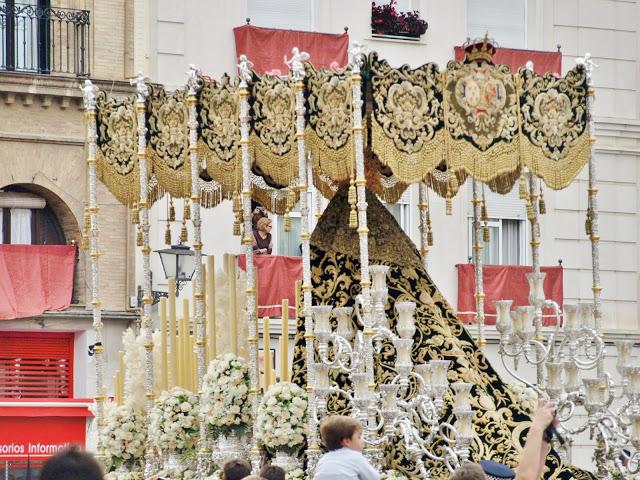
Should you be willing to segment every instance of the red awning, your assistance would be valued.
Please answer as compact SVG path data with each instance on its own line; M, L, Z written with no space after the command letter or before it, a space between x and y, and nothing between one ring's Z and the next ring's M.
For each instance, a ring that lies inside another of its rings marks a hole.
M532 61L534 65L534 71L539 74L544 74L549 72L559 76L561 75L562 56L562 52L553 52L503 48L498 48L496 53L493 58L495 64L508 64L512 72L516 72L518 69L523 68L528 61ZM455 46L455 60L459 62L464 59L464 49L459 46Z
M247 25L234 28L236 48L236 56L246 55L253 64L253 71L259 74L269 73L276 75L288 75L289 68L284 61L284 57L291 58L292 47L296 47L310 54L309 62L317 68L336 68L345 66L348 62L348 52L349 38L347 33L339 34L333 34L264 28Z
M495 300L508 299L513 300L512 307L529 305L528 297L529 287L525 274L531 272L532 268L528 266L496 265L483 265L483 288L485 296L484 301L485 323L494 326L496 318L496 310L492 303ZM473 264L457 264L458 274L458 318L465 323L473 323L475 319L476 306L475 299L475 270ZM550 267L541 267L541 272L546 273L544 284L545 298L555 301L562 309L563 295L563 270L561 266L552 266ZM544 309L543 314L543 325L555 325L555 319L552 315L552 311Z
M37 316L48 310L63 310L69 307L71 301L76 250L76 246L58 245L9 245L1 244L0 249L0 320Z
M258 316L280 317L282 300L289 299L289 319L295 315L295 282L302 279L302 257L279 256L273 255L256 255L254 259L258 280ZM238 255L238 265L241 269L246 270L246 255Z

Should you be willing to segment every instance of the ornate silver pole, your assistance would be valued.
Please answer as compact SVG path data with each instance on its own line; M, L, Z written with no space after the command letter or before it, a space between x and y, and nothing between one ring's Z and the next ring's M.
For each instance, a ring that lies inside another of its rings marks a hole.
M354 141L356 177L355 181L357 196L358 226L357 230L359 237L361 272L361 291L362 295L365 371L369 394L366 400L370 401L376 386L374 369L372 300L371 295L371 284L369 270L368 236L367 217L366 184L364 156L362 113L362 88L361 69L364 64L365 54L365 46L355 41L351 51L352 59L352 74L351 78L352 90L353 130ZM365 437L374 429L375 419L370 413L369 419L370 429L365 429Z
M483 265L482 254L483 246L481 242L482 235L481 233L480 210L481 199L478 195L478 182L474 179L472 184L473 190L473 196L472 200L473 208L473 227L472 229L473 257L475 276L476 324L477 324L478 336L477 344L482 348L486 344L486 340L484 336L484 325L485 321L484 308L483 271Z
M313 398L315 382L313 365L315 361L312 308L312 289L311 278L309 216L306 151L304 139L305 124L304 83L305 71L303 62L309 59L309 54L305 52L300 52L298 48L292 48L292 59L286 62L290 67L295 86L296 112L296 136L298 152L298 185L301 214L301 234L303 274L303 283L301 288L303 293L303 314L305 318L305 340L307 364L307 391L309 398ZM308 415L307 436L308 446L307 450L308 466L309 471L313 472L321 453L317 436L318 426L315 415Z
M419 226L421 246L420 251L425 269L427 269L428 239L427 210L428 206L427 201L427 184L422 180L419 184L419 203L418 205L420 217L420 224Z
M589 237L591 242L592 258L592 275L593 283L592 287L594 303L594 308L593 312L595 328L598 335L602 336L602 314L601 295L602 287L600 283L599 242L600 240L598 226L598 209L597 194L598 190L596 174L595 155L596 150L595 145L596 140L595 133L595 124L593 110L595 97L592 85L592 79L593 69L595 65L591 57L590 53L586 53L583 59L579 59L584 64L586 73L588 89L588 95L587 99L588 107L588 128L590 136L590 154L588 166L588 180L589 182L588 193L590 212ZM604 369L601 361L598 366L598 378L602 378Z
M96 95L99 89L87 79L82 87L86 121L88 149L87 166L88 197L88 210L90 218L89 244L90 252L89 258L91 277L91 301L94 333L95 331L94 350L96 384L95 391L97 435L97 457L101 463L105 465L104 448L101 433L104 423L104 368L103 323L101 317L101 308L99 274L99 260L100 254L98 248L98 217L96 165L97 138L96 125Z
M188 73L188 96L189 118L188 122L189 128L189 149L191 173L191 188L192 222L194 229L194 254L195 268L193 276L193 280L195 287L194 304L194 320L196 328L196 339L197 373L198 378L197 385L198 390L201 395L201 383L206 371L205 344L204 306L203 301L204 297L202 275L202 255L200 198L199 179L199 167L197 141L197 93L200 87L199 78L200 72L195 66L190 65ZM206 473L206 462L209 452L206 439L206 422L200 422L199 429L198 470L202 474Z
M254 421L253 426L254 430L252 439L251 458L252 467L256 472L260 467L260 450L257 442L256 421L259 404L258 353L258 337L256 307L255 270L253 259L253 254L251 198L251 165L249 147L249 124L248 85L252 77L251 69L253 65L245 55L240 55L238 67L240 79L240 108L242 171L242 190L244 231L242 241L245 248L246 260L247 286L246 292L247 296L246 317L248 324L248 331L250 382L250 395Z
M146 153L146 100L149 94L149 90L146 82L150 79L140 72L137 77L130 80L131 84L136 86L137 94L136 108L137 118L139 181L140 191L139 204L140 226L143 238L142 250L143 266L143 304L141 324L144 337L146 382L145 388L146 394L146 403L147 413L153 408L154 393L153 362L153 327L151 315L152 293L150 265L149 224L148 175ZM153 466L151 449L147 447L147 452L145 456L145 476L151 475Z

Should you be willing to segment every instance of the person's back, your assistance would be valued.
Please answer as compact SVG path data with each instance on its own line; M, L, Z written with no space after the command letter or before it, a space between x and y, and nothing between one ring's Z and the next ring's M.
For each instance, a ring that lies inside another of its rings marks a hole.
M40 475L40 480L102 480L103 476L102 470L100 466L91 454L81 451L76 448L71 448L58 453L45 462Z
M350 417L340 416L330 416L322 424L320 430L322 440L328 451L320 459L316 467L314 480L379 480L379 474L362 454L364 444L362 438L362 425L356 420Z

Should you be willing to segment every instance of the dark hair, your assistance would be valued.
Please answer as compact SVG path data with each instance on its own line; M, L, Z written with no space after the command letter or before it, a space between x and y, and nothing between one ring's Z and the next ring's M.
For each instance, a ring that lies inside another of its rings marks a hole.
M476 463L465 463L458 468L453 474L450 478L450 480L484 480L487 478L482 467Z
M285 470L278 466L268 464L263 466L259 474L263 479L270 480L285 480Z
M251 474L251 466L247 460L241 459L235 459L226 462L223 467L223 480L240 480L247 476Z
M40 480L102 480L104 475L101 467L91 454L79 450L78 447L71 447L59 452L46 461L40 475Z
M324 420L320 427L320 433L323 443L329 451L336 450L342 447L342 441L351 438L355 432L363 430L360 422L352 417L337 415L333 415Z

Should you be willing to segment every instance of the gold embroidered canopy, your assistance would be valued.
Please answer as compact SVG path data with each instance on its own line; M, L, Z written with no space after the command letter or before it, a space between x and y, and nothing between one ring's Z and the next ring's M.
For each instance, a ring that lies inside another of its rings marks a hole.
M494 65L491 60L496 48L486 40L468 45L464 62L451 61L442 72L433 62L414 69L405 65L395 69L372 53L363 69L363 108L367 186L388 202L395 202L410 183L423 181L440 196L453 197L469 175L496 191L506 194L526 167L554 190L568 186L589 159L589 145L586 74L583 65L577 65L561 79L550 74L542 76L524 68L513 74L506 65ZM252 75L248 85L252 196L272 212L283 213L297 200L298 150L296 131L296 78ZM328 198L342 185L354 179L354 157L352 80L349 67L343 70L317 70L306 63L306 75L302 81L306 122L304 138L312 169L314 185ZM223 199L230 199L241 190L240 85L225 75L218 81L202 78L196 101L201 188L206 206L213 206ZM183 88L170 93L159 87L152 88L146 104L147 137L146 141L154 199L167 192L176 197L189 197L191 190L187 91ZM138 197L138 170L136 166L137 122L135 100L112 98L102 92L98 100L97 117L99 176L120 202L133 206Z

